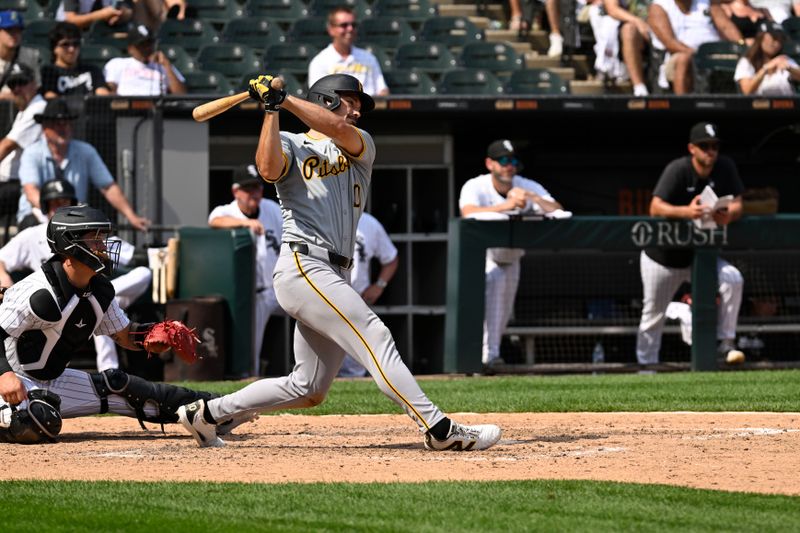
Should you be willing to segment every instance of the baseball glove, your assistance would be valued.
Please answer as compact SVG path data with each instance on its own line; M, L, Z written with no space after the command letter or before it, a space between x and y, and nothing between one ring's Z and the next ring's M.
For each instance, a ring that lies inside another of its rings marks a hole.
M154 324L147 333L142 344L143 348L150 353L160 353L171 349L185 362L189 364L195 363L198 357L196 349L200 339L195 335L195 330L188 327L181 322L173 320L166 320L166 321Z
M267 112L276 112L280 110L280 106L283 102L286 96L286 91L272 86L273 76L268 75L261 75L257 78L251 79L249 83L249 91L250 97L263 103L264 107Z

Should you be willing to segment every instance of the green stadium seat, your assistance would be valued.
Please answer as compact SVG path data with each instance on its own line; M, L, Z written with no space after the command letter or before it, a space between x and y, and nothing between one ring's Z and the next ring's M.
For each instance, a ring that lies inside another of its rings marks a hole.
M702 93L737 93L738 89L733 77L737 63L746 50L746 46L734 42L724 41L703 43L699 46L693 58L695 66L696 77L695 82L695 91Z
M277 23L269 19L262 17L250 17L232 20L225 26L222 36L225 42L243 44L251 47L260 55L263 51L264 47L274 44L286 43L286 36Z
M508 79L514 71L524 68L524 61L521 55L517 53L510 43L500 42L475 42L465 45L459 57L460 63L466 68L487 69L503 79Z
M439 74L456 66L456 61L453 55L444 44L438 43L426 43L418 42L403 45L398 48L395 54L394 63L394 68L405 69L411 69L416 68L430 74Z
M24 45L28 48L34 49L38 52L39 56L39 64L42 65L50 64L52 61L52 53L49 46L38 46L36 45L32 46Z
M781 53L792 57L796 59L800 54L800 42L796 41L786 41L783 46Z
M290 42L309 43L321 49L329 45L331 41L331 39L327 32L327 17L318 17L309 17L295 21L291 26L288 32L287 37Z
M42 19L29 22L25 21L25 27L22 34L22 42L27 46L45 46L49 47L49 33L52 28L56 24L56 20Z
M93 24L85 34L85 41L90 44L105 45L113 46L117 48L121 51L127 52L127 28L123 26L111 26L101 21Z
M546 69L533 68L514 71L504 89L504 93L519 95L525 94L536 95L548 94L559 95L566 95L570 93L568 84L557 74Z
M176 68L183 74L199 71L200 69L195 58L188 53L182 46L173 44L160 44L159 48L167 57L170 61L172 65Z
M264 53L264 70L272 72L282 69L293 74L304 81L308 77L308 65L312 58L319 52L319 48L311 44L305 43L288 43L268 46Z
M51 19L52 15L47 6L44 6L35 0L0 0L0 11L12 10L20 13L26 23L36 20Z
M359 21L372 16L372 9L369 3L364 0L311 0L308 6L310 14L314 16L323 16L327 17L328 14L333 8L342 6L351 8Z
M221 27L229 21L240 18L244 15L244 8L235 1L227 0L187 0L187 8L194 11L194 18L200 19Z
M437 87L437 92L442 95L498 95L502 94L502 83L491 71L484 69L461 68L447 71L443 73Z
M424 21L419 33L419 41L440 42L450 47L464 47L466 44L483 40L483 32L476 27L467 17L459 16L440 16L430 18Z
M197 57L201 70L221 73L234 84L238 84L244 75L250 72L262 70L262 61L251 48L246 45L228 43L224 44L210 45L201 49Z
M359 43L358 46L373 54L376 58L380 66L382 72L386 72L392 70L394 67L394 62L392 57L383 47L370 43Z
M384 77L392 95L432 95L436 94L436 88L435 84L429 75L422 71L415 69L396 69L392 71L384 73Z
M304 98L306 93L306 85L299 80L298 77L290 72L283 70L274 71L274 74L283 78L287 94L302 98ZM248 90L250 80L256 78L265 72L257 71L253 71L244 75L238 86L238 90L243 91Z
M309 11L304 3L299 0L246 0L245 9L249 15L255 17L265 17L273 20L277 22L287 24L309 16Z
M416 36L414 31L406 20L400 17L374 17L362 21L359 26L358 35L359 42L368 43L382 47L385 49L396 49L401 45L414 42L416 41Z
M786 19L780 24L789 37L794 41L800 41L800 17L794 16Z
M80 55L80 62L93 65L102 69L109 60L118 57L126 57L117 47L108 45L98 44L85 44L81 46Z
M428 0L375 0L373 6L373 10L376 16L402 17L411 22L421 23L427 19L437 15L435 6Z
M233 94L234 90L230 83L223 74L215 72L201 71L197 71L183 74L186 81L187 93L192 94L221 95L226 95Z
M163 23L158 32L159 44L176 44L182 46L188 53L193 55L197 53L202 47L219 43L220 39L219 35L210 23L202 20L196 19L176 20L178 19L167 19Z

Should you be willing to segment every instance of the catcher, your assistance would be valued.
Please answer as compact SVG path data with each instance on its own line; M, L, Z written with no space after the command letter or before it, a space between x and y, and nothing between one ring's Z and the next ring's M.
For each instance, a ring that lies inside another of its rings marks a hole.
M54 441L60 430L63 418L93 415L108 412L137 418L142 426L144 421L164 424L177 422L176 408L191 401L214 398L214 394L148 381L115 368L94 374L67 367L74 352L94 334L109 335L121 346L134 350L164 351L174 345L178 354L193 361L196 339L191 331L180 323L140 324L130 322L115 300L114 289L108 277L116 266L120 240L109 240L112 224L102 212L84 205L59 208L47 225L47 241L54 254L41 268L5 291L0 309L0 404L0 441L25 444ZM220 432L227 433L235 423Z

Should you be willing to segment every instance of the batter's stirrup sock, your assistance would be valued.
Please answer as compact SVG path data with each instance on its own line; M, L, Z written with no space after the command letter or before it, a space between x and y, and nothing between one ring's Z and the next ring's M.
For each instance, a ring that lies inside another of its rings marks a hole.
M213 417L210 412L209 407L207 402L205 403L205 407L203 410L203 417L206 422L210 424L215 425L217 424L217 422Z
M451 428L451 422L449 418L445 417L431 428L430 428L429 432L431 436L438 440L442 441L447 439Z

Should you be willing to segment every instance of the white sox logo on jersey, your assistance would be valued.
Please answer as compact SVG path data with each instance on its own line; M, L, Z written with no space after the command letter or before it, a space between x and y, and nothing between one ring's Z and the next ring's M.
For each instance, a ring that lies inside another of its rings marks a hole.
M728 245L727 232L727 226L715 229L701 229L696 227L692 221L659 221L655 222L643 221L636 222L632 227L630 233L632 242L638 247L642 248L652 246L686 247L705 246L724 246Z
M350 168L350 164L347 158L343 155L338 156L336 163L331 163L326 159L321 161L319 156L313 155L304 160L302 166L302 173L305 179L309 180L315 177L322 178L332 175L337 175L346 171Z

